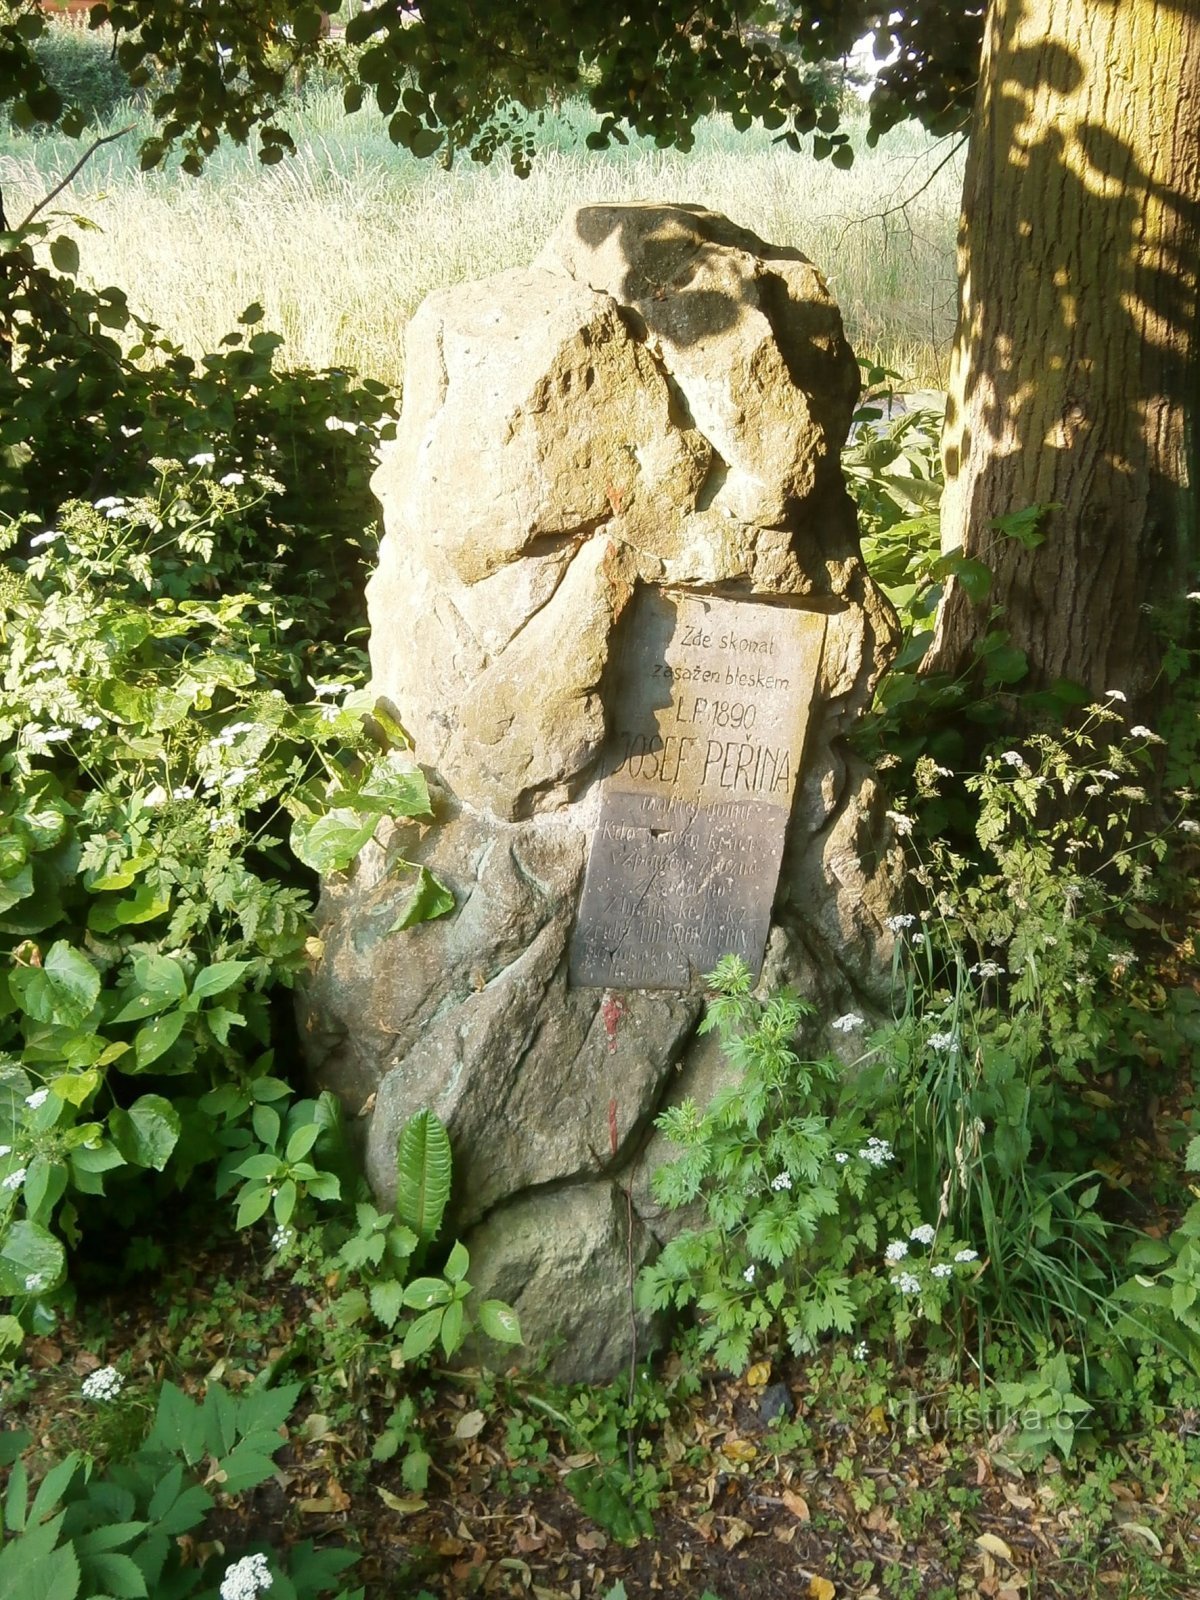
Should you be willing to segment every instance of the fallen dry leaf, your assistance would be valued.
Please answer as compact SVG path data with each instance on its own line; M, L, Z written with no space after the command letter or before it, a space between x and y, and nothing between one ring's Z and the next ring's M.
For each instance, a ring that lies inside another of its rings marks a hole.
M985 1532L977 1537L975 1541L977 1547L1012 1564L1013 1558L1011 1548L1000 1538L993 1534Z
M799 1521L805 1522L809 1521L811 1515L809 1505L803 1496L790 1490L786 1489L782 1492L781 1498L784 1505Z
M732 1517L725 1520L727 1524L726 1528L720 1535L720 1542L726 1550L732 1550L747 1538L751 1536L753 1532L751 1525L740 1518Z
M836 1588L832 1582L823 1576L814 1575L810 1577L808 1592L809 1600L835 1600Z
M598 1530L577 1532L576 1537L576 1545L585 1552L594 1552L603 1551L607 1546L608 1540L605 1534Z
M427 1503L424 1499L416 1498L404 1499L381 1487L377 1487L377 1493L387 1507L400 1515L409 1515L427 1509Z
M465 1413L459 1420L454 1431L454 1438L461 1440L469 1440L475 1438L482 1431L486 1420L484 1414L481 1410L473 1410Z
M758 1456L758 1449L748 1441L737 1437L729 1437L719 1447L721 1454L730 1460L739 1463L750 1462Z
M771 1364L768 1360L753 1364L747 1371L745 1375L745 1382L749 1388L763 1387L769 1382L771 1374Z

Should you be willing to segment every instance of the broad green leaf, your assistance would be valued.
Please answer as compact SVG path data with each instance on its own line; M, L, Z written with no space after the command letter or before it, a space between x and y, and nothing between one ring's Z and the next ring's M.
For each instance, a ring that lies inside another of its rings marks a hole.
M411 1309L426 1310L435 1306L445 1305L451 1298L451 1290L445 1281L439 1278L426 1277L415 1279L404 1288L404 1305Z
M393 922L387 931L393 933L405 930L420 923L436 919L453 911L455 903L453 893L422 865L418 870L418 879L406 908Z
M43 1292L58 1285L65 1274L65 1253L59 1240L44 1227L30 1220L22 1219L12 1225L0 1246L0 1296L23 1296Z
M497 1300L487 1300L480 1305L477 1312L480 1328L488 1336L500 1342L517 1345L523 1341L517 1314L507 1303Z
M444 1274L447 1280L455 1284L461 1282L469 1268L469 1253L460 1241L456 1241L451 1251L444 1268Z
M272 1199L271 1190L266 1184L256 1183L243 1189L239 1195L235 1226L240 1230L250 1226L266 1214Z
M375 1316L389 1329L394 1327L403 1305L404 1285L396 1279L373 1284L370 1289L370 1305Z
M250 962L230 960L209 965L197 975L192 991L194 997L207 998L224 992L233 985L250 966Z
M413 1117L402 1130L397 1149L397 1189L395 1210L398 1220L413 1229L424 1244L436 1237L450 1193L451 1179L451 1150L446 1130L435 1114L426 1109Z
M50 242L51 259L56 269L64 274L71 275L78 273L80 265L80 255L78 245L74 239L66 235L59 235Z
M149 1094L140 1097L127 1111L117 1107L109 1114L108 1121L113 1142L130 1165L163 1171L181 1134L181 1118L173 1105L161 1095Z
M440 1328L440 1335L443 1351L448 1359L453 1356L461 1343L463 1335L464 1315L462 1300L453 1300L445 1309Z
M429 1351L437 1340L443 1315L443 1308L439 1306L425 1312L412 1323L407 1330L402 1345L402 1356L407 1361L415 1360Z
M134 1048L138 1069L144 1069L164 1055L177 1042L187 1019L183 1011L173 1011L140 1029L135 1038Z
M9 973L12 992L22 1010L37 1021L69 1027L80 1026L90 1014L99 996L101 984L99 974L88 959L66 941L60 940L51 946L41 967L18 966Z
M316 819L298 818L293 822L290 833L291 848L301 862L322 876L346 869L352 864L363 847L372 837L378 824L378 816L370 816L364 820L358 813L347 809L336 809Z
M186 978L181 964L172 958L158 955L136 957L132 965L131 981L123 991L129 995L127 1002L111 1019L113 1023L145 1020L179 1004L186 997Z

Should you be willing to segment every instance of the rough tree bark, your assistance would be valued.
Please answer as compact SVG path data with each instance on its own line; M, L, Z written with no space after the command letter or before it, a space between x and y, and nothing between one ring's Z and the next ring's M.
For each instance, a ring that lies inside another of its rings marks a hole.
M960 307L944 441L947 488L943 508L943 545L986 560L997 577L990 601L1006 608L1002 624L1028 656L1034 685L1071 677L1097 694L1116 687L1146 704L1159 660L1150 608L1181 592L1196 533L1197 425L1200 371L1200 0L994 0L989 15L960 225ZM927 668L960 670L988 624L988 610L949 586ZM1044 518L1045 544L1031 552L991 529L992 520L1035 504L1060 506Z

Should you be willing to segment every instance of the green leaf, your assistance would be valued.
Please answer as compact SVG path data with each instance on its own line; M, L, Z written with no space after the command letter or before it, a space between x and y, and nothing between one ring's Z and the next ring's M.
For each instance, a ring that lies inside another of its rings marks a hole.
M161 1017L139 1030L134 1042L135 1055L139 1069L144 1069L164 1055L178 1040L187 1019L185 1012L175 1011Z
M199 973L193 986L192 993L195 998L207 998L224 992L233 985L250 966L249 961L229 960L208 966Z
M405 1287L403 1297L404 1305L411 1309L422 1310L444 1305L451 1300L452 1291L445 1281L439 1278L425 1277L416 1279Z
M487 1300L480 1305L477 1313L481 1330L492 1339L509 1344L521 1344L522 1338L518 1316L512 1307L499 1300Z
M10 985L15 999L24 1012L38 1021L76 1028L88 1018L99 996L101 984L99 974L89 961L68 942L61 940L51 946L41 967L15 967L10 974Z
M186 996L186 980L181 964L172 958L158 955L136 957L132 965L131 981L124 992L130 995L125 1005L110 1020L115 1023L145 1020L179 1004Z
M464 1314L462 1301L456 1299L446 1306L440 1328L440 1337L445 1356L449 1359L460 1346L463 1336Z
M388 934L403 931L422 922L430 921L447 914L453 910L455 903L453 893L422 865L418 870L418 880L406 908L387 929Z
M395 1279L371 1285L369 1296L371 1309L380 1322L390 1329L395 1325L403 1305L404 1293L404 1285Z
M413 1229L424 1244L436 1237L449 1197L451 1184L451 1152L447 1131L434 1113L425 1110L412 1117L402 1131L397 1148L397 1189L395 1210L398 1220Z
M444 1275L449 1282L457 1284L463 1280L469 1268L469 1253L461 1242L456 1242L451 1251L444 1269Z
M51 241L50 253L53 264L58 271L70 275L78 273L80 265L80 257L78 245L74 239L65 235L60 235Z
M271 1204L272 1197L270 1189L266 1184L257 1183L245 1187L239 1194L235 1226L240 1230L248 1227L263 1217Z
M372 815L365 820L356 812L346 809L336 809L316 819L298 818L291 824L290 839L292 851L303 864L323 876L348 868L373 835L378 824L378 816Z
M57 1286L65 1275L65 1253L59 1240L42 1225L23 1218L12 1225L0 1246L0 1295L8 1297L38 1293ZM39 1287L30 1287L34 1281Z
M437 1339L444 1311L443 1307L439 1306L427 1311L410 1325L406 1332L402 1346L402 1353L404 1360L409 1361L418 1359L430 1350Z
M140 1097L127 1111L117 1108L109 1113L108 1123L113 1142L130 1165L163 1171L178 1141L181 1130L181 1118L173 1105L161 1095L149 1094Z

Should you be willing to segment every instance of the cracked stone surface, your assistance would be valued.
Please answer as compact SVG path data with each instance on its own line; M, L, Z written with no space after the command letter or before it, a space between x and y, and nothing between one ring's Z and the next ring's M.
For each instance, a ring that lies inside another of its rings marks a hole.
M626 1185L632 1188L637 1259L680 1223L654 1207L648 1175L669 1153L651 1127L658 1110L688 1092L704 1099L725 1070L710 1040L696 1040L699 989L605 991L568 982L568 948L597 801L601 749L613 722L611 657L632 599L645 584L821 611L824 636L762 982L791 982L818 1005L819 1020L882 1003L890 952L891 870L881 794L844 742L895 642L894 618L864 569L838 459L857 393L857 367L820 272L797 251L777 249L702 207L589 205L569 212L532 266L430 296L409 324L402 421L374 479L387 530L369 592L373 686L410 733L437 795L435 826L385 825L351 874L326 882L319 915L323 948L300 1002L307 1054L317 1081L338 1091L362 1135L372 1187L390 1199L396 1138L407 1117L428 1105L448 1124L457 1167L449 1228L472 1250L472 1281L517 1302L531 1349L554 1343L550 1372L559 1379L610 1377L628 1356ZM399 861L425 863L456 893L451 917L391 935L412 886ZM846 1048L817 1028L810 1047Z

